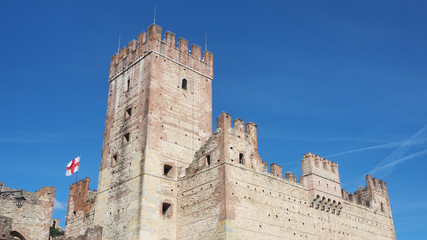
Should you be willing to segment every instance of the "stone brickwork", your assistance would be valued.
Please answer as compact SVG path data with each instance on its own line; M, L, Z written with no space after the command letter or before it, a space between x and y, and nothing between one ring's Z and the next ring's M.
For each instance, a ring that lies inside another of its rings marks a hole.
M133 239L181 240L209 239L395 239L393 223L386 185L383 181L367 177L367 186L352 194L341 189L338 164L311 153L303 155L302 164L303 174L299 184L295 174L287 171L284 179L282 166L274 163L270 165L270 171L258 152L257 125L250 122L246 124L240 119L232 120L230 115L223 113L217 118L217 129L212 134L212 101L213 55L206 51L202 54L200 46L192 45L189 53L188 41L181 38L176 42L175 34L167 31L162 39L162 28L154 24L111 58L107 112L97 193L87 206L88 179L71 186L67 217L66 236L72 239Z
M367 186L352 194L342 194L339 181L338 165L311 153L305 154L302 162L304 183L297 183L295 174L287 172L286 179L282 179L282 167L272 163L270 174L266 170L265 163L261 160L256 150L256 129L249 127L257 125L248 122L244 133L243 122L239 119L234 120L234 127L231 126L231 117L224 113L218 118L217 129L209 140L195 155L194 161L186 171L187 175L182 179L178 193L178 214L179 218L177 239L320 239L396 239L386 185L383 181L367 176ZM243 153L243 162L235 160ZM316 174L316 178L305 178L311 174ZM307 184L314 179L316 184ZM210 165L206 160L210 158ZM313 191L318 194L313 196ZM331 184L328 188L326 184Z
M162 213L163 203L174 203L176 198L177 180L181 169L185 169L192 161L194 152L201 147L211 134L212 128L212 98L211 87L213 75L213 55L205 50L202 57L200 46L192 45L190 54L188 41L180 38L176 47L175 34L167 31L162 39L162 28L153 24L148 28L147 33L141 33L136 40L132 41L111 58L110 75L109 81L110 86L98 188L97 203L94 219L94 225L104 226L103 239L146 239L175 238L177 218L175 214L166 217ZM170 204L171 211L176 212L176 204Z
M85 235L86 229L93 227L94 216L96 197L96 191L92 191L89 189L90 179L88 177L75 183L70 186L68 202L66 219L65 236L66 239L76 239L77 237Z
M6 187L4 183L0 182L2 194L0 194L0 238L12 239L43 240L49 239L49 228L51 224L56 188L52 187L44 187L35 192L30 192L21 190L13 189ZM17 197L20 193L7 194L6 191L22 191L25 200L20 208L17 204Z

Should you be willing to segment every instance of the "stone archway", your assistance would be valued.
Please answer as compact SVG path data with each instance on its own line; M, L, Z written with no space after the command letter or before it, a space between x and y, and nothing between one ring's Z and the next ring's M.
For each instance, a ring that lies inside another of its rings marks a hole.
M23 235L21 234L20 233L16 231L12 231L11 233L11 237L12 236L14 240L26 240L25 237L21 236Z

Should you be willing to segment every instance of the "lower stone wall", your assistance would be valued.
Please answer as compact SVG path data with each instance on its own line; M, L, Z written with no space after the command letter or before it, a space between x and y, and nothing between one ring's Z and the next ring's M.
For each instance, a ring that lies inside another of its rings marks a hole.
M9 218L12 222L10 226L9 234L13 236L21 236L26 239L37 240L44 240L48 239L53 210L56 189L53 187L44 187L35 192L22 191L22 193L25 198L21 207L18 206L16 196L21 193L4 193L0 195L0 218L6 219ZM8 188L1 182L2 188L2 192L13 191L20 191L20 190ZM1 233L0 237L3 235L7 235L8 233Z
M301 185L267 174L256 172L230 164L226 164L227 174L226 179L229 183L230 199L227 199L227 205L232 209L227 216L230 223L228 227L233 234L232 239L320 239L367 239L395 239L394 231L391 218L384 213L375 213L372 208L365 207L344 201L344 205L340 214L329 212L311 207L307 192Z
M180 183L178 194L177 209L178 213L177 239L181 240L206 239L226 239L226 207L224 172L225 169L223 163L203 170L194 174L187 175Z

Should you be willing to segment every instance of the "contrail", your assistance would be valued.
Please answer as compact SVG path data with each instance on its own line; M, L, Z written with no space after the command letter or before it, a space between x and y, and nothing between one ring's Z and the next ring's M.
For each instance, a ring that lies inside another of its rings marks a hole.
M427 129L427 124L426 124L418 131L406 140L400 144L400 146L390 154L383 160L379 163L377 164L376 168L389 162L394 161L394 160L402 157L408 150L413 144L411 143L414 141Z
M367 173L356 178L342 185L350 186L348 185L353 185L354 183L358 183L363 182L364 179L366 174L374 175L375 174L381 171L384 171L396 166L397 165L404 162L427 154L427 150L423 150L423 151L418 152L404 157L396 160L387 164L377 167L373 169Z
M369 174L373 174L379 171L382 171L390 168L396 166L396 165L401 163L412 159L423 155L427 154L427 150L425 150L407 156L396 160L387 164L380 166L370 171Z
M395 150L384 159L376 165L377 166L367 173L371 174L375 173L389 169L393 167L402 162L427 154L427 150L426 150L409 155L405 157L402 157L408 150L422 133L427 129L427 123L419 130L414 134L406 140L401 143L396 150ZM364 175L359 176L359 177L352 180L351 183L362 181L360 180L364 178ZM417 140L423 140L422 138Z
M396 142L378 145L368 147L357 149L346 151L325 156L325 157L329 158L331 157L343 155L352 153L370 150L379 149L389 148L398 147L406 142L407 147L408 146L411 146L425 143L427 140L427 138L423 138L419 139L413 140L411 142L403 141Z

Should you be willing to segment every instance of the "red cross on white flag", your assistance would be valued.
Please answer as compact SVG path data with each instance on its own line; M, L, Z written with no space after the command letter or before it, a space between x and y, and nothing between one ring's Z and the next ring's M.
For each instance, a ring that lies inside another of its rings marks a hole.
M76 158L71 161L67 164L66 171L65 175L67 176L71 176L74 172L77 172L79 168L80 156Z

